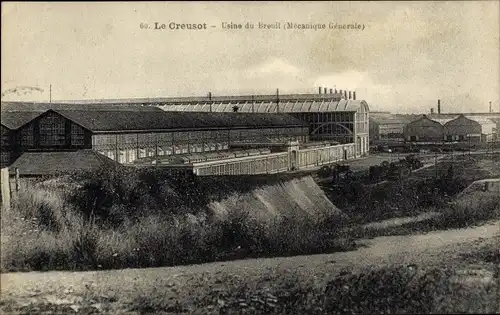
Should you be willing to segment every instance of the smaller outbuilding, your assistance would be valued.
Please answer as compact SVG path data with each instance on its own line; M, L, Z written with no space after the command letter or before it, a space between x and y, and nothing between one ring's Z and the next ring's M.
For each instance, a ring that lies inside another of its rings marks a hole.
M404 128L410 121L409 119L402 117L398 115L394 115L389 113L371 113L369 121L370 139L373 143L379 141L404 141Z

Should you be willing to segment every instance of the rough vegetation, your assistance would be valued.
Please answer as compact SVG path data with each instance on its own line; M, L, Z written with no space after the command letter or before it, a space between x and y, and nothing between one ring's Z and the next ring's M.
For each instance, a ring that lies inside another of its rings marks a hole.
M400 216L411 216L426 212L437 210L448 213L448 217L457 215L456 220L466 221L464 210L475 215L470 217L470 222L476 221L480 212L485 215L484 220L488 216L493 217L497 216L497 212L490 212L498 201L494 194L486 199L491 199L484 209L478 209L476 201L480 201L481 197L470 195L470 201L463 200L461 205L450 205L456 195L473 182L484 178L500 176L500 156L472 159L468 157L456 157L438 163L437 167L431 167L414 172L410 177L401 177L396 180L382 182L375 185L368 185L360 178L349 178L333 182L328 182L321 184L332 202L340 208L350 217L353 224L372 222ZM463 206L468 202L470 207ZM461 219L459 213L463 213Z
M461 249L467 249L467 255L450 252L448 246L443 253L437 248L435 262L424 263L426 259L417 264L370 266L350 268L347 262L341 270L334 264L313 264L301 269L284 269L277 266L275 271L257 263L236 267L240 262L236 262L230 266L207 266L196 270L196 266L168 269L131 270L120 272L120 280L113 280L117 273L113 275L96 273L83 276L77 274L54 281L65 288L49 293L24 292L25 298L21 304L7 296L0 308L6 314L20 309L24 313L35 313L94 314L98 313L149 314L165 313L170 314L327 314L347 313L368 314L393 313L399 314L460 313L495 313L499 311L499 260L497 239L488 241L480 240L471 243ZM33 281L32 286L41 286L39 282ZM30 284L22 284L27 289Z
M224 186L235 186L232 178L200 178L186 175L166 176L161 170L120 168L73 174L57 181L44 181L25 188L21 192L11 212L2 215L2 240L1 265L3 270L101 269L135 267L151 267L194 263L247 257L303 254L352 249L355 245L351 240L334 236L339 229L338 215L315 217L298 212L283 216L268 215L261 221L251 215L251 205L234 205L223 218L214 215L209 206L211 201L252 190L263 184L263 177L247 178L247 184L224 191ZM281 186L280 180L276 178L270 178L270 185Z

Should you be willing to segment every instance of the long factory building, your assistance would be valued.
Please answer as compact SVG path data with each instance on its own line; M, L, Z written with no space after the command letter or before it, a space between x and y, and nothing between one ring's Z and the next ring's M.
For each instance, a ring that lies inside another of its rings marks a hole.
M177 171L191 171L199 175L226 175L274 173L302 169L359 157L368 153L368 107L366 102L343 98L348 94L332 93L324 94L280 95L278 102L276 96L183 98L116 101L111 100L88 103L57 104L21 103L2 104L1 128L2 136L2 167L16 168L27 176L36 176L61 170L83 169L112 161L125 165L165 167Z

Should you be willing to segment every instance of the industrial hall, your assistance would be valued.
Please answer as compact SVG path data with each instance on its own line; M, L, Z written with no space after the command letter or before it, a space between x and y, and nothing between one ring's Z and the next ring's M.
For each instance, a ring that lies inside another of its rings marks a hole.
M347 92L343 93L280 95L278 103L270 96L254 96L254 105L244 97L228 97L182 98L183 111L179 107L179 98L159 102L155 99L116 102L109 100L97 102L39 103L10 102L2 105L1 129L2 135L2 167L18 168L22 174L23 168L30 168L26 175L34 176L61 170L69 170L97 166L104 160L130 166L153 166L193 172L199 175L226 175L276 173L321 165L337 161L355 158L368 153L368 105L363 101L349 100ZM52 167L43 164L51 161L57 164ZM71 163L72 159L82 163ZM272 109L273 105L280 107Z

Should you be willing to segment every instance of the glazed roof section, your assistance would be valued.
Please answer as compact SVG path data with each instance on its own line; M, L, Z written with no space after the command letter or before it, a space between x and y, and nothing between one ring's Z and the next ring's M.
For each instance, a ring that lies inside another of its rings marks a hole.
M207 97L209 96L176 97L148 98L111 99L78 100L59 101L60 103L103 104L138 104L161 105L179 103L189 104L207 102L227 102L262 101L275 102L278 97L281 101L300 100L330 100L334 99L337 100L343 97L341 94L326 94L282 94L278 95L274 94L266 95L242 95L220 96L215 96Z
M167 105L158 106L165 111L190 112L233 112L236 105L238 108L238 112L249 113L289 113L312 112L355 112L362 108L368 112L368 106L365 101L357 100L343 100L337 101L332 99L304 100L284 100L280 98L279 104L276 100L268 101L248 101L210 102L205 101L188 103L174 103Z

